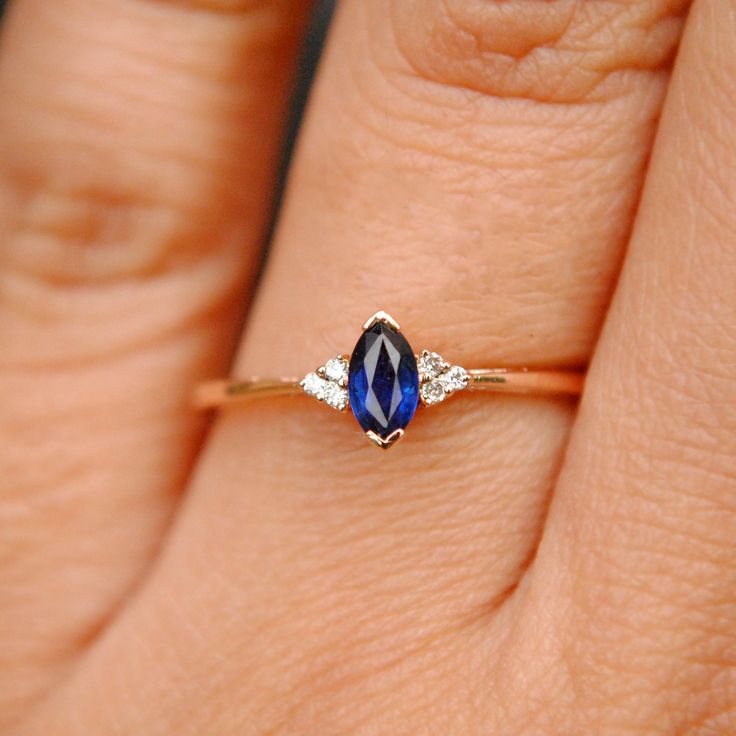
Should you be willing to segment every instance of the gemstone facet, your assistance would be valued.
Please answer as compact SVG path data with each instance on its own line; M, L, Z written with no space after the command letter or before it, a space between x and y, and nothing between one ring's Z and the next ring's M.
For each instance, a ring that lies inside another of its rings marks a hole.
M348 387L350 398L350 405L359 424L368 433L373 433L382 440L390 440L392 436L396 437L397 430L403 430L412 418L417 407L419 395L419 380L416 359L407 340L386 321L378 321L363 332L354 349L350 360Z

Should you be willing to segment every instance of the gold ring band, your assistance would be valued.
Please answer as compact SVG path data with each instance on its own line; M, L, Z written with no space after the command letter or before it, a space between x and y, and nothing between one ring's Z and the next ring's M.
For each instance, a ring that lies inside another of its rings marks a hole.
M313 397L340 411L350 407L369 439L379 447L388 448L401 438L418 405L433 406L461 390L525 395L575 397L581 393L585 378L584 372L569 370L528 370L524 368L484 368L468 369L448 363L438 354L425 349L416 356L401 333L398 323L387 313L379 311L363 325L363 332L351 356L339 355L302 378L227 380L207 381L196 387L192 403L199 409L217 409L240 405L252 399L295 396Z
M576 371L566 371L493 368L494 369L468 369L470 380L467 387L467 391L479 391L525 395L550 396L576 396L581 393L584 381L584 373ZM251 399L263 398L307 396L298 378L270 379L254 379L245 380L230 379L206 381L198 385L195 391L193 402L196 409L216 409L239 405Z

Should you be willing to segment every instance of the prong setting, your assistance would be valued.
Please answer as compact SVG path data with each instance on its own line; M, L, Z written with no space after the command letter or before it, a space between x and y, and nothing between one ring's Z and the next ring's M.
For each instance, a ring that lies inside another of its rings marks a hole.
M404 436L405 430L401 429L397 429L385 438L370 430L365 434L371 442L382 449L389 449Z
M373 380L374 373L383 360L382 368L395 382L399 374L401 362L407 360L407 355L401 358L401 345L404 344L414 374L414 408L418 399L423 406L431 406L440 403L453 394L467 387L470 382L470 375L463 367L449 363L440 354L425 349L415 356L403 337L391 334L388 330L399 333L399 324L385 311L377 311L363 326L364 333L352 356L340 355L330 359L303 378L299 385L305 393L341 412L351 405L369 440L383 450L393 446L405 433L404 425L394 430L386 426L388 414L388 398L391 398L391 413L401 396L383 397L379 400L372 385L358 389L361 384L353 384L354 361L359 366L355 373L359 380ZM371 415L382 420L378 423L387 430L382 432L363 416L368 409L369 401ZM376 333L369 352L361 342L370 338L364 334L370 330ZM359 403L351 402L351 393L358 390ZM383 358L374 352L379 348L386 352ZM401 390L401 384L394 383L394 391ZM356 406L362 407L358 413Z
M363 326L363 331L367 331L377 324L382 323L387 325L396 331L399 332L401 328L398 322L386 312L379 310L366 321Z

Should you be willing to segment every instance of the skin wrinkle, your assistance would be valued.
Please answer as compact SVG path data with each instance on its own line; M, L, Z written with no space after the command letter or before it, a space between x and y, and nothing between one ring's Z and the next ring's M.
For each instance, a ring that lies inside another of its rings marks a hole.
M517 20L516 37L504 25L503 4L491 3L462 5L443 0L429 6L415 30L407 21L416 12L413 4L402 5L399 21L395 10L392 16L395 44L416 76L444 84L506 99L525 99L537 102L573 104L607 100L609 88L614 91L617 85L603 84L611 76L625 77L627 72L655 72L668 66L678 39L687 2L669 3L648 3L653 9L651 17L640 11L648 4L639 2L620 6L612 17L625 19L627 13L634 15L632 32L646 32L646 38L662 38L666 43L652 41L649 46L653 53L638 59L627 58L623 46L615 47L603 38L598 49L603 58L591 67L590 79L580 80L581 60L594 54L591 42L597 31L612 35L611 20L601 8L611 4L601 4L591 13L586 2L559 3L553 10L562 17L546 15L549 3L538 3L539 28L530 23L524 27ZM435 37L429 45L416 40L417 35L432 32L424 29L433 23L433 27L450 46L462 47L462 37L471 38L475 48L474 55L458 59L458 54L436 53L445 45ZM497 46L505 33L520 47L515 50ZM567 51L564 44L569 35L581 46L581 52L575 52L573 44ZM557 24L546 36L539 36L543 22ZM492 33L495 40L486 45L481 39L484 32ZM638 52L648 44L632 44L630 50ZM469 15L467 23L459 18L460 11ZM525 77L525 72L531 64L533 72ZM536 12L532 4L529 17Z
M538 48L553 45L556 40L563 38L568 32L575 17L576 6L571 3L569 14L562 21L560 29L550 33L546 38L542 37L530 40L527 45L513 49L508 47L505 52L499 52L513 58L517 61L521 61L531 55L534 50ZM474 39L476 46L476 54L481 57L484 52L484 46L481 35L476 29L466 27L453 11L452 0L442 0L442 6L445 14L459 30L463 31ZM513 39L512 44L519 44L519 40Z
M95 231L105 234L111 226L111 218L119 219L122 210L125 224L131 227L139 227L141 204L146 205L146 197L150 197L150 189L145 189L138 191L98 191L93 187L72 187L70 192L69 181L62 188L59 181L51 181L52 192L54 187L61 193L70 197L69 203L73 204L74 197L81 196L80 211L75 215L67 212L67 222L74 222L76 217L85 217L88 228L87 232L81 231L80 236L89 240L99 236ZM122 132L109 127L109 118L105 118L104 109L108 100L116 103L120 96L109 93L109 79L103 84L92 76L87 76L84 85L77 85L81 94L76 95L72 92L75 88L70 85L65 86L65 97L68 107L68 121L77 120L80 128L84 130L85 145L89 145L89 133L93 130L99 130L98 138L111 152L119 145ZM229 109L221 112L239 117L247 112L253 113L253 106L249 96L241 91L237 93L241 100L238 104L237 108L233 108L231 103L235 87L242 84L242 75L237 74L232 61L230 67L219 65L214 66L221 69L219 73L226 85L220 82L221 92L215 95L211 94L219 88L213 84L216 78L203 78L196 89L197 93L207 91L210 102L221 100L228 103ZM196 170L204 171L212 165L205 166L205 160L201 158L201 154L206 154L213 164L219 160L218 166L211 170L209 177L212 181L224 179L227 171L233 167L236 156L227 157L222 155L223 148L221 140L214 140L215 145L201 147L199 158L187 160L181 157L194 153L194 148L187 142L187 148L189 154L181 147L175 152L178 159L177 165L183 165L187 172L192 172ZM199 210L204 214L209 210L206 205L194 202L180 202L171 212L172 216L186 215L185 220L192 217L192 204L196 203ZM152 56L148 59L139 59L139 65L143 70L145 61L152 62L164 66L170 82L174 81L175 77L172 73L172 68L176 63L169 59L163 60L159 49L156 57ZM170 109L170 104L161 105L161 99L157 100L157 106L153 110L167 109L170 116L177 106L181 107L186 96L168 94L167 98L174 106L174 110ZM135 98L136 91L141 89L139 80L132 79L125 89L125 96L128 105L138 102ZM282 47L289 43L289 34L283 39L270 33L273 40L267 45L271 53L280 51ZM211 222L202 221L202 232L197 239L201 247L214 247L204 245L214 239L204 236L204 232L214 224L212 214L208 216ZM169 247L170 251L179 250L179 244L182 239L180 232L172 231ZM236 126L233 126L232 134L228 134L230 139L224 150L232 149L235 145L242 149L243 145L234 134ZM158 147L156 159L163 163L167 157L162 155L161 147L167 145L166 140L160 138L154 143ZM178 75L180 79L188 81L191 88L192 69L183 68ZM74 24L68 23L64 20L64 29L68 25L69 33L79 34L79 29L86 27L82 24ZM199 63L195 74L200 75L204 72L212 76L207 70L211 68L212 64L204 65ZM188 119L179 113L190 111L183 107L177 114L177 126L181 126ZM198 125L203 132L209 131L216 132L211 118L205 125ZM119 232L121 242L130 241L132 233ZM22 95L28 95L27 90L32 89L31 85L18 88L15 92ZM96 260L99 265L98 274L104 265L104 257L100 254L96 254ZM44 235L54 234L54 224L49 224ZM130 74L131 63L123 65L123 74ZM127 212L120 207L125 204L135 206L136 208ZM215 212L222 212L222 198L219 199ZM85 98L91 93L97 104L92 104ZM23 73L32 72L34 67L26 65ZM44 99L27 100L28 104L36 104ZM238 208L238 203L233 202L231 206L234 213ZM27 183L35 182L33 177L26 176ZM215 117L215 122L225 116L218 113ZM134 55L121 55L123 59L137 57ZM50 18L51 14L43 13L41 19ZM139 12L140 18L147 18L147 13ZM35 186L44 184L36 177ZM143 154L152 153L141 148L139 152ZM105 102L102 112L99 105L100 101ZM13 209L17 211L20 202L16 201L16 205ZM274 12L271 7L268 17L273 16ZM169 203L167 201L164 212L168 212ZM156 239L155 229L149 233ZM80 119L80 115L87 115L87 119ZM12 174L17 181L17 170ZM213 110L217 113L217 107L223 107L217 104ZM70 268L69 278L73 277L73 272ZM43 72L42 68L38 67L37 73ZM247 229L241 236L249 235ZM219 187L225 193L228 188ZM250 168L255 168L255 163L250 164ZM241 67L243 62L238 62L237 66ZM212 113L213 107L210 103L209 107ZM146 6L144 2L139 10ZM252 78L254 72L248 72ZM162 195L156 194L157 200ZM248 191L242 187L240 191ZM141 51L136 46L136 52ZM112 259L110 265L116 262ZM187 116L191 121L192 115ZM154 210L153 215L159 214ZM41 62L36 60L37 66ZM24 207L19 209L23 213ZM217 237L213 240L217 244ZM238 198L243 198L239 193ZM227 76L223 77L223 71ZM177 85L173 85L174 91ZM195 140L201 136L195 136ZM21 218L21 230L23 228ZM177 248L173 248L176 242ZM132 11L131 16L136 14ZM146 90L150 87L145 85ZM71 79L75 77L70 74ZM71 54L72 59L76 58ZM121 86L116 84L116 88Z
M209 227L203 223L200 234L192 233L184 237L179 226L154 242L138 233L146 208L138 202L127 205L99 199L92 207L82 206L84 211L66 221L60 220L21 226L24 235L16 240L16 245L0 250L0 258L4 268L13 268L21 276L47 283L50 288L70 292L79 287L93 287L102 292L106 286L130 282L149 282L175 271L189 270L194 274L200 265L221 258L223 251L230 251L229 264L236 272L245 269L247 258L232 245L247 235L245 228L235 227L218 237L203 238ZM151 229L161 231L154 215ZM103 211L109 207L112 215L108 217Z
M367 658L362 650L358 648L359 654L353 658L358 671L346 676L343 669L331 661L321 670L311 669L304 679L296 682L295 693L304 692L302 703L309 703L309 696L318 691L320 698L333 697L369 681L386 672L399 669L401 665L407 662L414 662L418 654L431 656L434 667L445 659L450 660L454 655L446 653L442 656L440 646L448 636L456 635L464 631L465 625L456 625L445 629L441 629L413 640L411 647L400 653L391 652L393 656L389 656L380 664L372 666L368 671L361 665ZM275 730L295 720L303 706L300 702L292 707L287 708ZM334 648L327 648L324 653L329 661L334 657ZM350 667L349 661L343 664ZM473 622L467 622L469 627Z
M121 60L114 95L105 79L91 75L87 79L65 86L61 98L53 101L40 96L36 90L12 86L17 101L39 108L40 112L64 113L71 125L77 117L81 123L99 126L100 132L112 136L121 134L125 120L116 120L114 116L125 114L131 104L147 104L152 106L145 116L146 120L153 121L167 116L176 118L177 128L190 134L211 129L212 124L247 112L253 99L241 92L238 100L230 99L245 71L237 65L221 69L207 70L184 59L177 61L162 58L160 51L149 56L141 55L134 66ZM155 64L173 78L165 89L143 89L139 86L146 67ZM200 97L207 103L212 115L207 121L183 119L182 114L190 113L192 103L183 94ZM45 68L41 61L31 57L23 72L29 76L43 75ZM199 151L201 161L221 160L221 148ZM236 140L227 131L218 131L223 143ZM151 140L165 149L170 141ZM79 70L68 61L70 74ZM278 51L278 44L274 43L269 51ZM97 103L90 105L90 98ZM121 49L120 56L126 57Z
M415 713L423 713L429 722L439 728L441 723L448 719L448 715L438 710L436 699L426 696L433 691L432 678L443 679L442 667L436 667L437 662L441 665L446 661L448 672L452 669L452 659L463 660L463 654L469 643L464 641L455 644L455 653L451 654L453 646L445 646L447 655L439 655L434 646L424 650L420 659L416 661L407 660L412 665L398 673L398 680L385 682L379 677L371 689L374 698L390 698L398 687L410 687L418 672L423 674L424 681L416 693L413 704L411 697L404 699L399 709L393 708L389 711L390 715L388 722L394 723L403 721ZM361 718L355 719L355 708L351 713L351 719L354 724L369 723L372 719L371 709L363 708L365 715ZM471 693L460 693L458 699L457 708L459 712L467 712L467 701ZM383 668L376 674L385 675L396 668L396 662L392 662L390 668ZM351 690L364 682L362 678L349 683ZM326 694L332 699L341 692L328 690ZM469 671L475 670L475 664L471 663L466 666ZM428 659L431 663L431 669L423 662ZM364 696L365 687L358 691ZM359 729L355 733L363 733Z
M592 170L595 163L611 163L610 151L591 150L586 157L581 159L580 144L557 139L550 132L549 139L544 141L545 157L541 162L537 157L531 158L527 150L511 151L493 150L493 174L502 180L509 178L509 174L528 172L530 181L528 188L532 190L533 180L536 171L552 164L576 164L581 168ZM380 140L406 152L413 151L421 155L421 159L416 158L409 162L418 172L435 167L437 159L469 168L476 167L483 158L491 159L488 150L475 146L466 153L453 153L449 150L432 142L423 143L418 140L412 142L405 136L392 135L386 131L385 126L375 125L364 115L360 120L356 119L356 124L365 128L366 132ZM471 178L465 185L458 188L457 194L476 197L483 194ZM569 130L574 121L567 120L565 124L555 125L553 119L549 121L550 127ZM486 193L503 194L502 186L497 186ZM402 123L422 122L402 116ZM497 160L499 155L507 156L508 160L502 163ZM465 182L465 176L458 173L456 181ZM516 201L509 192L509 203ZM621 155L629 155L629 150L622 150ZM453 169L449 169L444 175L452 174ZM422 159L426 160L427 164L419 164ZM428 126L424 124L424 131L428 131Z
M462 136L455 138L453 147L438 145L417 149L431 151L433 155L450 156L450 152L475 132L471 124L488 117L490 102L486 96L475 93L462 96L462 101L458 100L457 90L442 90L443 94L423 92L424 86L416 84L416 77L405 71L391 69L391 73L382 73L381 81L414 105L401 105L397 110L396 99L391 99L392 110L388 109L383 95L371 92L373 86L363 84L356 70L351 77L354 85L360 90L362 99L368 102L383 114L390 114L398 124L414 121L423 125L423 131L445 129L457 135L458 125L456 117L460 116ZM524 112L532 117L533 123L526 122L517 114L504 113L502 109L493 108L493 127L503 129L503 125L515 133L526 128L531 134L536 129L545 136L532 157L526 149L518 151L525 156L518 164L507 163L506 168L527 167L533 162L535 166L555 160L550 154L550 149L563 143L558 132L570 130L571 125L576 126L578 134L590 129L590 110L561 108L559 112L566 111L565 117L542 110L531 104L513 102L512 108ZM467 158L449 158L461 162L478 162L488 144L487 136L472 147ZM577 139L569 147L571 160L584 162L594 151L583 152ZM386 139L402 148L416 144L416 136ZM389 133L384 125L377 123L371 130L377 140L384 140ZM486 156L496 171L499 167L498 155L505 152L495 147ZM610 115L600 117L595 121L597 129L609 125ZM453 117L438 116L435 107L445 105ZM356 114L354 120L359 125L367 125L371 119ZM374 60L377 70L381 70L385 63ZM416 113L422 110L428 111L420 119ZM406 80L400 87L398 80Z
M356 528L354 517L356 512L367 511L364 518L369 519L379 512L391 514L380 527L381 533L376 538L379 542L383 535L395 532L405 534L416 528L422 517L437 502L430 493L424 493L420 496L411 494L396 496L392 503L391 488L374 499L375 493L357 496L351 492L351 482L347 487L343 485L341 489L341 496L347 505L344 523L340 524L337 531L330 533L330 544L340 549L355 543L360 527ZM328 486L324 490L306 497L307 505L300 510L299 519L309 527L311 519L317 520L331 509L334 516L334 505L326 500L332 496L332 486ZM352 480L354 473L348 473L342 481L338 477L334 479L335 486L339 486ZM451 498L456 496L468 499L467 492L452 493L448 499L448 513L451 509ZM402 470L402 476L411 477L412 466L408 466ZM351 466L340 459L335 462L338 468ZM442 524L442 531L445 535L449 528L446 521ZM321 563L322 573L332 568ZM493 506L487 510L488 517L493 517ZM480 522L485 517L483 513L475 522ZM289 487L291 483L287 477L284 484ZM293 479L297 481L300 476L298 471ZM313 546L320 548L316 539ZM417 551L421 553L422 546L420 543ZM242 480L243 485L248 485L247 481ZM452 520L453 516L448 516L447 520ZM325 422L333 418L326 417ZM410 539L416 539L416 533ZM339 566L337 559L334 564ZM367 458L355 458L362 460ZM465 534L467 540L467 528Z
M683 731L683 736L721 736L732 733L736 730L736 706L732 705L723 709L723 711L714 715L703 716L700 720L696 719L687 726L687 730Z
M140 320L141 314L137 313L127 326L121 321L119 339L108 339L101 337L96 344L90 345L84 335L95 322L82 320L72 329L67 321L63 344L54 345L59 350L46 349L45 358L40 353L23 356L8 351L3 369L5 379L14 382L24 376L47 376L45 383L50 384L49 378L54 378L54 371L59 371L62 379L67 371L82 370L97 367L102 368L136 355L149 354L152 348L168 344L185 347L205 344L203 330L216 321L224 328L220 346L210 346L210 360L224 355L233 338L225 335L231 319L230 309L235 303L234 283L230 282L230 293L216 294L202 305L190 305L186 312L180 315L163 313L163 318L144 326ZM137 289L137 297L149 296L142 304L163 304L168 290L159 289L162 299ZM21 320L10 329L5 330L6 337L28 326L28 322L21 313ZM83 310L98 303L96 299L82 298L78 304ZM104 314L97 322L104 323ZM43 327L43 319L37 322ZM61 302L63 293L58 295ZM55 339L60 336L58 330Z
M350 689L376 674L394 668L401 661L411 661L405 653L400 659L389 659L385 665L378 670L365 673L357 673L347 681L339 674L341 670L335 671L333 666L327 664L324 671L331 681L336 683L334 687L325 684L312 674L305 674L304 685L306 692L314 692L317 698L321 698L327 695L332 699L346 688ZM322 653L328 659L347 656L340 653L340 649L323 645ZM370 657L366 657L367 652L361 648L362 656L351 658L356 664L364 660L370 661ZM298 713L301 707L297 704L292 710ZM356 640L351 640L351 644L360 644ZM314 654L309 652L308 656L313 660ZM294 714L289 714L288 718L292 718ZM310 666L309 673L314 672ZM393 650L387 649L388 654Z

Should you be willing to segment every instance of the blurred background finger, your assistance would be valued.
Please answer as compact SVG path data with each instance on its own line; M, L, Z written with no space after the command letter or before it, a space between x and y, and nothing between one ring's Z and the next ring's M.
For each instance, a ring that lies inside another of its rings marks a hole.
M0 65L0 580L0 722L11 720L58 678L117 608L157 548L198 444L203 423L188 412L188 389L198 377L225 371L269 216L271 187L291 71L307 7L303 2L104 0L17 0L3 27Z

